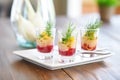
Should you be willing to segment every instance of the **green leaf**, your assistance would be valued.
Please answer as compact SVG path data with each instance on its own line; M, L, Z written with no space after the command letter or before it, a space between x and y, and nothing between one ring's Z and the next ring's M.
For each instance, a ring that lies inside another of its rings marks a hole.
M52 32L51 31L52 27L52 23L48 22L47 21L46 31L49 37L50 35L51 37Z
M63 33L62 43L64 43L64 44L68 42L69 39L72 35L73 30L74 32L75 26L74 28L72 23L69 23L67 31L66 31L64 35Z
M93 41L95 33L97 30L97 29L101 27L102 22L98 20L96 20L95 23L91 23L87 26L87 30L84 36L88 37L91 41L92 39Z
M97 0L97 4L100 6L109 6L107 7L112 6L116 6L120 5L120 0Z

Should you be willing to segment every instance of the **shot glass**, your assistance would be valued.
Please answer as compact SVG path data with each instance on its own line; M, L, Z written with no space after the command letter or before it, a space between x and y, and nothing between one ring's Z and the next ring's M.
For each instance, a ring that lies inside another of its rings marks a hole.
M51 28L51 30L49 27L49 29L45 27L43 28L39 28L37 32L37 36L36 40L37 46L36 46L38 51L40 54L39 58L42 59L48 59L52 58L53 54L52 56L54 44L55 34L55 30L56 32L55 28Z
M100 28L96 29L82 29L80 30L81 42L81 50L89 51L93 51L96 50L97 46L98 39L99 29Z
M68 31L63 30L59 30L57 31L58 33L58 50L60 57L60 61L65 62L70 62L74 61L74 57L75 57L76 50L77 36L77 31L75 30L69 35L70 34L66 32Z

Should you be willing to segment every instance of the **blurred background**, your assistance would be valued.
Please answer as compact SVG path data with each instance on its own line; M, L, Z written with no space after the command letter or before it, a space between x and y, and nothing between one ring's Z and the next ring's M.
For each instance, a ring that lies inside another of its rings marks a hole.
M56 14L58 16L63 15L71 17L75 17L86 14L93 13L98 13L99 11L98 4L97 6L96 0L53 0L54 2ZM10 16L10 12L12 3L13 0L0 0L0 17L9 17ZM120 14L120 6L117 6L115 9L115 15Z

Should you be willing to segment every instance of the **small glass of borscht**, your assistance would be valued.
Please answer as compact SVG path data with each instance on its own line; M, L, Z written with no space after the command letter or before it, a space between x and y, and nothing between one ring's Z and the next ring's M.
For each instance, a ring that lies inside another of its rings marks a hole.
M58 32L58 50L60 57L60 61L65 62L69 62L74 61L74 57L76 52L76 48L77 36L77 32L74 26L72 26L74 25L70 23L67 27L63 29L59 29Z
M48 22L46 26L44 27L39 28L37 31L37 36L36 40L37 46L36 46L38 51L40 54L39 58L42 59L48 59L52 58L52 54L54 45L55 33L56 29L55 31L55 28L53 28L52 24Z

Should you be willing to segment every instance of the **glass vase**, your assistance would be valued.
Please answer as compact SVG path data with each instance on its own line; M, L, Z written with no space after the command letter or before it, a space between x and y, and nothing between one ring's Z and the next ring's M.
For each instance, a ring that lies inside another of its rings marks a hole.
M18 44L23 47L30 48L36 47L36 29L42 27L43 27L48 23L46 22L50 22L54 25L52 26L55 27L55 13L54 9L53 0L13 0L13 4L12 7L10 20L11 20L13 30L15 34Z

